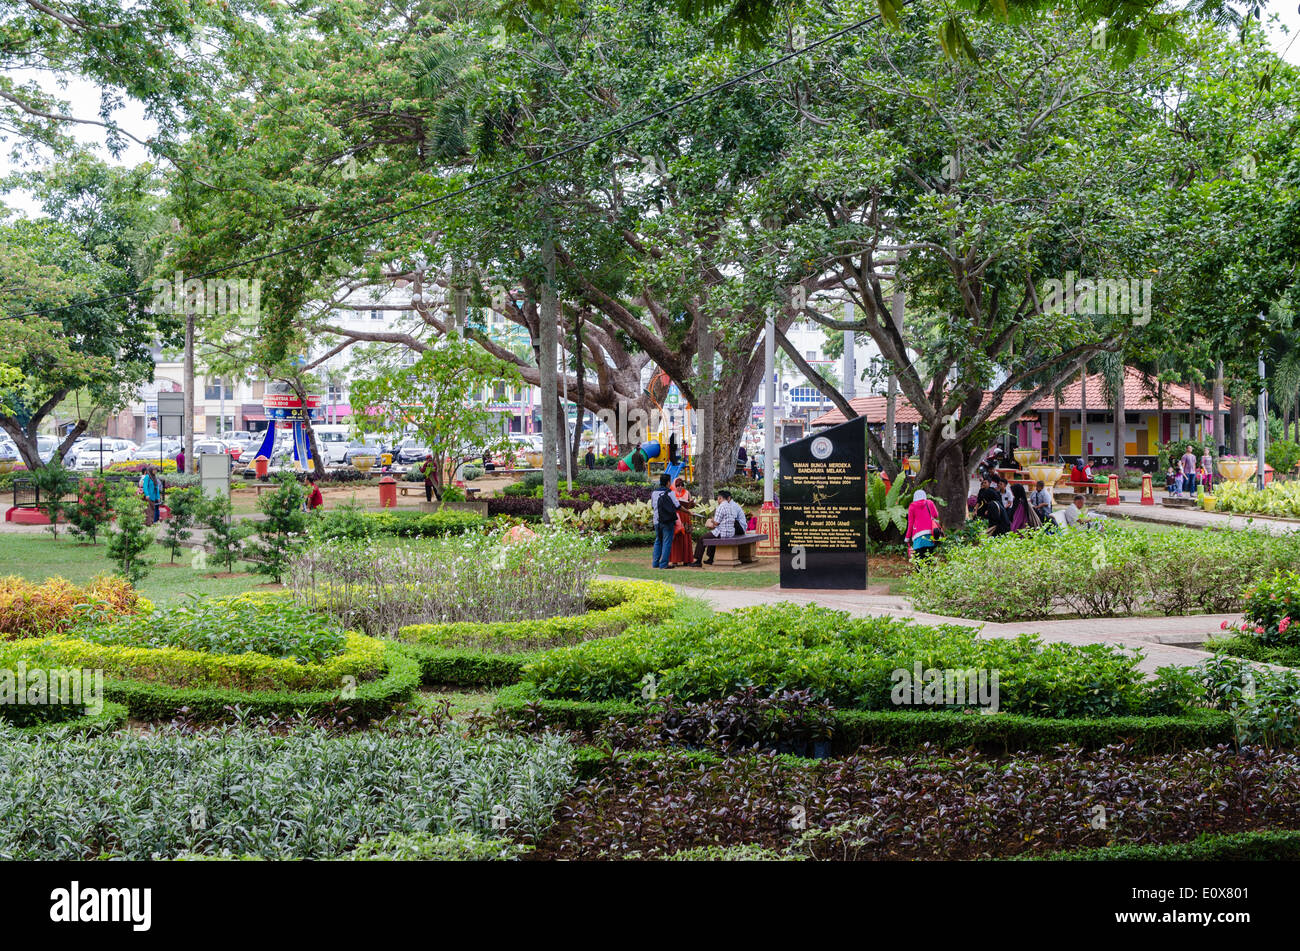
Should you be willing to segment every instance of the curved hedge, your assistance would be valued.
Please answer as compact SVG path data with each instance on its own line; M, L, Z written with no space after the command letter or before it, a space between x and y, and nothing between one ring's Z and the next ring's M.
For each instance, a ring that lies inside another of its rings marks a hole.
M273 657L262 653L218 654L168 647L140 647L117 644L97 644L68 634L15 642L0 651L0 659L21 653L23 659L64 666L104 670L106 677L166 683L178 687L213 687L240 690L317 690L337 685L345 677L370 680L382 671L385 642L349 631L344 651L319 663L300 663L290 658Z
M405 649L420 662L424 683L463 686L508 684L518 681L525 665L536 660L544 650L620 634L633 624L657 622L667 617L677 604L678 596L671 586L655 581L617 580L596 580L589 585L586 602L588 610L583 614L517 622L421 624L402 627L396 636Z
M945 750L975 748L988 753L1006 754L1021 751L1048 751L1067 743L1087 749L1098 749L1117 743L1128 744L1135 753L1148 754L1210 747L1235 741L1231 715L1225 712L1199 709L1178 716L1125 716L1082 718L1045 718L1003 713L993 715L895 710L835 710L832 715L831 749L834 756L849 754L866 745L908 750L926 744ZM496 697L495 711L590 734L613 718L629 721L645 718L652 712L644 705L623 701L593 702L545 698L531 680L504 688Z
M409 700L420 681L420 664L399 649L390 649L384 652L384 671L381 677L346 687L340 684L331 689L262 691L212 687L174 687L154 682L120 679L107 680L104 689L106 696L127 706L133 717L152 720L169 719L184 709L192 719L215 720L224 718L233 706L252 716L326 715L345 709L358 719L365 720L385 715L397 704Z
M419 664L396 645L349 632L345 652L317 664L300 664L290 659L252 653L225 655L170 648L154 648L96 644L66 635L8 643L0 649L0 665L25 660L29 665L64 666L104 670L104 694L110 700L125 704L132 716L142 719L167 719L186 709L195 719L216 719L225 715L226 708L235 706L257 715L321 714L345 708L361 719L387 713L393 705L408 699L419 682Z

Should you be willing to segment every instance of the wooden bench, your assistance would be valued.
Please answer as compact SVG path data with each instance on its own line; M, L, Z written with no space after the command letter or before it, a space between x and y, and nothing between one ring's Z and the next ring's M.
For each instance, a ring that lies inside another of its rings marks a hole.
M755 533L727 538L703 538L703 546L714 549L714 565L736 567L756 561L756 546L758 542L766 540L768 535Z
M423 495L424 490L423 483L418 483L400 484L398 488L401 495L406 496L413 491ZM479 488L467 488L463 489L467 499L472 499L477 498L481 491Z

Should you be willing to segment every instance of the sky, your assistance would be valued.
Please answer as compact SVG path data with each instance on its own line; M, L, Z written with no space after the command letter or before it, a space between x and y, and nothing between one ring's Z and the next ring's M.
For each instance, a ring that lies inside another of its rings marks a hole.
M1270 26L1270 38L1274 49L1289 62L1300 65L1300 0L1272 0L1267 7L1266 20L1276 13L1280 25ZM115 159L103 146L103 130L94 126L73 126L72 133L81 143L96 149L105 160L115 164L135 165L150 159L148 149L134 142L128 142L128 147ZM95 85L78 78L72 78L61 88L49 89L70 103L72 115L98 119L99 92ZM138 103L128 101L114 117L120 127L140 139L146 139L156 131L154 123L147 119ZM38 208L27 194L15 191L0 197L3 202L21 215L38 214ZM0 176L17 169L6 154L0 152ZM31 78L17 71L13 77L20 82Z

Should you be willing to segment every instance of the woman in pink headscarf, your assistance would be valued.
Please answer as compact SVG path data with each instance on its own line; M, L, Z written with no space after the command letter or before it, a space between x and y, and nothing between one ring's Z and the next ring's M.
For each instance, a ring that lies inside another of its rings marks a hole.
M909 551L909 557L925 557L931 554L938 539L942 534L938 511L933 501L929 500L925 491L917 489L908 508L905 538Z

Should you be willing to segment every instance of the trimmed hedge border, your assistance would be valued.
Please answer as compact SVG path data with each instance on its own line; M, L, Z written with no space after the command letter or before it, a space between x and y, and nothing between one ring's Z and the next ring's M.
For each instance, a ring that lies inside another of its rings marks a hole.
M107 733L118 729L125 725L129 714L128 708L122 704L105 701L99 714L88 714L70 719L16 728L20 734L27 737L48 735L67 728L78 734Z
M1019 856L1002 861L1117 861L1121 862L1142 861L1180 862L1193 861L1300 861L1300 830L1260 830L1224 834L1203 834L1190 842L1153 845L1117 845L1093 849L1053 853L1042 856Z
M407 625L399 630L396 640L420 665L424 685L475 686L495 686L519 682L524 666L539 657L542 650L620 634L634 624L659 621L669 616L679 600L673 587L656 581L621 580L596 580L589 587L586 613L539 620L478 624L470 622ZM465 641L478 642L480 647L463 646ZM551 642L542 648L533 646L539 641Z
M1234 729L1229 713L1202 709L1183 716L1052 719L1010 714L990 715L934 712L836 710L833 715L832 754L845 755L867 745L906 750L928 743L939 749L976 748L986 753L1007 754L1024 751L1048 751L1067 742L1090 750L1118 743L1129 743L1135 753L1146 754L1209 747L1234 741ZM646 708L626 701L594 702L542 699L534 682L524 681L500 691L493 709L514 716L532 716L534 711L548 724L589 734L611 717L635 720L645 717Z
M1253 661L1288 667L1300 667L1300 646L1263 644L1253 637L1239 635L1229 637L1213 638L1206 642L1204 649Z
M228 716L226 707L236 707L253 716L292 716L300 713L312 716L324 715L346 709L359 719L366 720L386 715L396 704L410 700L420 680L420 667L416 660L395 645L383 652L387 670L381 678L357 683L354 697L344 699L339 690L281 691L245 691L223 688L178 688L152 682L123 679L106 681L104 689L106 697L126 705L133 717L148 720L171 719L184 707L191 718L199 720L219 720Z

